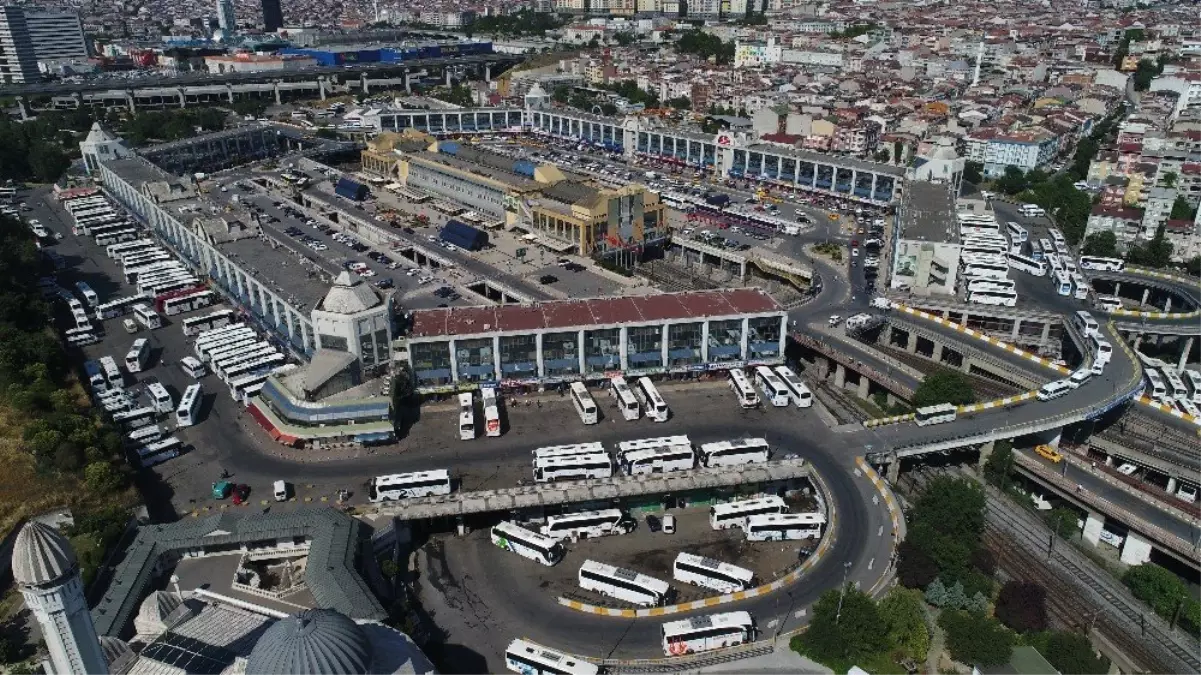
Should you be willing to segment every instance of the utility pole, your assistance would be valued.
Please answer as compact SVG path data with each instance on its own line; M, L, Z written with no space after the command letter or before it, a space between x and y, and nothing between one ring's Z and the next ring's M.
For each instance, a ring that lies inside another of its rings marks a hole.
M847 576L852 563L848 561L843 564L844 572L842 583L840 589L840 594L839 601L836 613L836 626L840 621L842 608L845 595L845 591L847 584Z

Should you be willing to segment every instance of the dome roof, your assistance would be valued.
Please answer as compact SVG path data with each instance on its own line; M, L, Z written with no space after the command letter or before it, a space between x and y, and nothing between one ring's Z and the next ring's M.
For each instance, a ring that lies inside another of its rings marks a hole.
M313 609L303 611L278 621L264 632L249 656L246 669L248 675L347 675L367 673L372 660L370 643L363 629L352 620L335 610Z
M76 557L67 539L55 529L37 521L27 523L19 534L14 544L12 563L13 578L20 584L28 586L37 586L52 583L74 572L76 565Z
M353 275L347 271L343 271L336 278L332 287L320 305L320 309L328 312L348 315L364 311L380 304L380 299L368 284L364 283L357 275Z

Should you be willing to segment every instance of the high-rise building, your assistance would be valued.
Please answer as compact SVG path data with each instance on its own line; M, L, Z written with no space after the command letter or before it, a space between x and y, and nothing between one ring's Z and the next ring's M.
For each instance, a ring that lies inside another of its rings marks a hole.
M237 29L237 23L233 0L217 0L217 15L219 28L227 35L231 34Z
M89 56L86 42L78 14L66 12L49 12L29 11L17 6L2 6L0 10L0 83L13 84L36 82L39 78L38 62L61 59L81 59Z
M282 28L284 24L280 0L262 0L262 5L264 28L265 32L274 32Z
M13 548L12 573L26 604L33 613L41 628L49 655L46 672L59 675L72 673L107 674L109 670L84 594L78 562L67 539L51 526L35 521L26 524L18 535Z

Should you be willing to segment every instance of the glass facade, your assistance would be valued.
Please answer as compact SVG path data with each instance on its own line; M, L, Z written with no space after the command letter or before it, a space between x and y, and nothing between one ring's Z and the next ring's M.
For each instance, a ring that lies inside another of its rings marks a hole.
M578 374L580 370L578 332L562 332L560 333L547 333L542 336L542 350L544 373L545 377L559 377Z
M592 373L610 370L617 370L621 369L620 346L620 328L589 330L584 332L584 343L585 365L586 372Z
M780 342L782 327L781 320L777 317L748 318L748 359L766 359L780 356Z
M410 350L415 377L419 386L439 386L452 384L452 375L449 340L443 342L416 343L411 345Z
M456 340L455 347L459 380L466 382L486 382L495 380L495 356L493 347L494 343L490 337L481 339Z
M703 333L703 323L685 323L668 325L668 353L669 365L674 367L703 363L702 345Z
M521 335L519 336L500 336L499 343L501 373L504 378L528 378L537 376L537 341L535 335Z
M662 326L636 326L627 328L627 359L628 367L632 369L658 368L663 366L662 355Z
M743 321L738 319L723 321L716 321L710 322L708 341L708 357L711 362L732 361L743 360L742 353Z

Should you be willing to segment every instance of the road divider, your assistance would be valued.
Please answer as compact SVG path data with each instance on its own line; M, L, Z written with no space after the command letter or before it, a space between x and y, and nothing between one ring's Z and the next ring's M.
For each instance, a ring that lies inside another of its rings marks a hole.
M890 561L900 542L904 540L906 534L905 523L901 508L888 484L863 457L859 456L855 458L856 465L860 470L881 494L885 505L889 513L892 528L891 535L893 539L889 557ZM883 587L887 586L890 577L889 573L883 573L870 590L869 595L875 596Z

